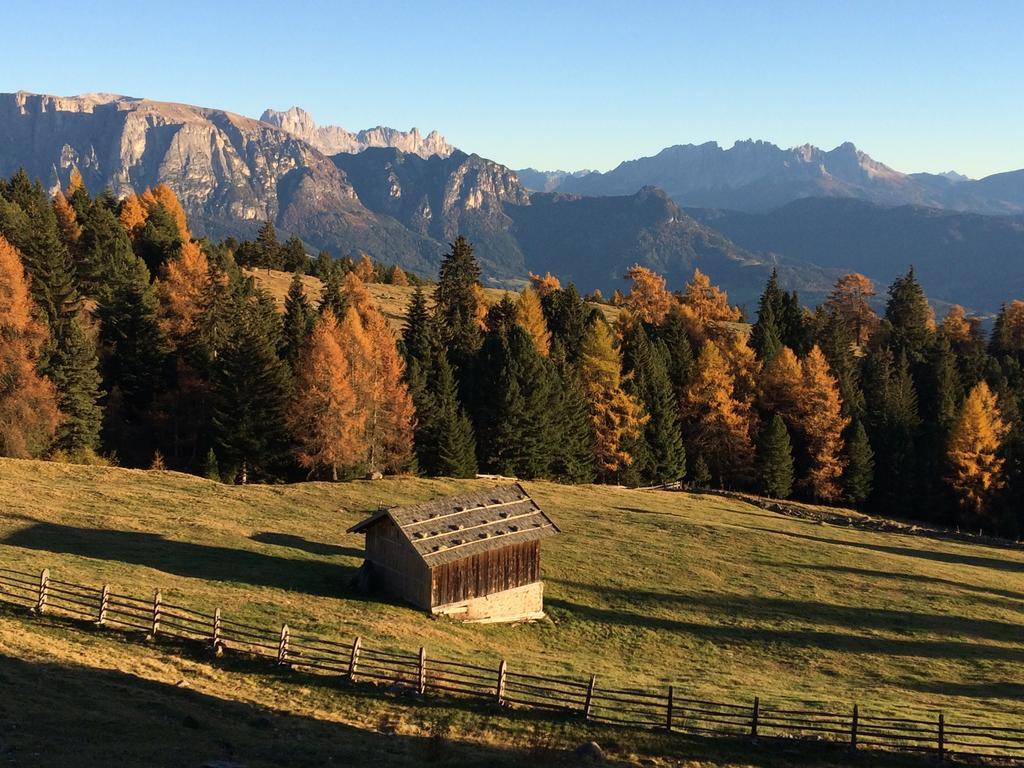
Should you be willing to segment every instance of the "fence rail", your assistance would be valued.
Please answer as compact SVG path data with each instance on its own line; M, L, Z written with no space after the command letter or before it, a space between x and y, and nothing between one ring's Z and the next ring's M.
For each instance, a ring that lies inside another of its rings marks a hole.
M362 682L416 692L482 700L510 710L527 709L627 727L722 737L766 739L810 739L848 745L853 750L860 748L926 752L941 760L955 754L1018 758L1024 755L1024 728L1000 727L973 722L967 715L947 719L945 712L935 712L931 718L867 715L857 703L845 711L764 703L757 697L750 703L709 701L683 695L675 685L662 690L603 687L595 676L584 679L548 676L510 669L505 659L494 667L428 656L424 647L417 654L368 647L360 636L347 640L292 632L286 623L277 628L254 626L225 617L219 608L211 613L164 601L158 589L150 599L114 592L109 585L83 585L52 578L48 569L36 574L0 567L0 601L28 610L33 614L56 615L106 628L139 633L151 641L163 637L206 644L218 655L226 651L264 659L307 673L332 676L349 682Z

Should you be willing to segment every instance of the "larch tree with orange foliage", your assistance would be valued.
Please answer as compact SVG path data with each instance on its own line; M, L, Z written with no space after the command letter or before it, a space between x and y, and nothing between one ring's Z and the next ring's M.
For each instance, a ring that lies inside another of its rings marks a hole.
M545 318L537 292L531 287L526 287L520 294L516 306L515 318L517 323L528 333L541 356L547 358L550 354L550 350L552 337Z
M342 351L339 327L331 310L327 308L319 317L311 335L301 349L295 371L292 401L287 418L288 426L297 445L297 460L301 466L313 472L328 468L333 480L337 480L339 468L352 464L353 457L365 454L365 413L358 408L357 396L353 387L351 367Z
M182 245L178 255L164 263L156 288L160 302L160 318L165 335L174 347L181 345L192 332L197 318L203 310L205 293L211 276L209 263L199 244L194 241L186 241Z
M1003 487L1005 482L1003 474L1005 459L998 454L1002 442L1010 428L1003 420L996 397L985 381L981 381L973 388L964 402L951 434L947 455L951 471L949 482L959 499L964 511L980 517L987 511L993 493Z
M126 233L134 240L143 231L148 215L148 208L137 194L131 194L122 201L119 216L119 222Z
M958 304L953 304L940 324L939 329L954 345L961 345L969 343L975 338L979 338L977 318L968 318L964 307Z
M364 254L354 267L354 273L365 283L370 283L375 282L376 274L376 269L368 254Z
M860 273L850 273L839 278L823 305L825 312L834 311L843 320L850 331L856 344L864 345L872 333L878 328L879 318L869 303L870 298L876 295L874 284L870 279Z
M690 335L695 339L701 340L710 336L714 337L722 323L737 322L742 317L739 309L729 305L727 294L719 288L711 284L710 278L695 268L691 281L687 283L680 300L681 314L687 325Z
M638 265L634 265L627 270L626 277L632 281L630 292L626 297L624 306L628 309L633 317L644 323L660 325L676 301L667 289L665 278L650 269Z
M149 190L153 202L147 205L151 209L156 204L161 205L173 218L177 226L181 239L186 241L192 238L188 228L186 214L177 196L168 185L161 183ZM144 201L150 199L144 197Z
M396 264L391 271L390 280L391 285L402 287L410 285L408 277L404 271Z
M687 455L702 456L711 469L714 480L723 485L742 484L748 477L753 464L754 450L751 432L752 415L741 402L734 397L734 380L727 361L714 341L706 340L696 361L694 374L683 404Z
M52 381L36 372L40 354L48 339L47 331L36 319L37 312L31 300L28 283L19 253L7 240L0 236L0 456L21 458L39 456L49 448L61 418L57 403L57 394Z
M558 278L548 271L543 277L530 272L529 277L533 288L541 299L558 290L561 290L561 284Z
M62 192L58 190L53 199L53 206L62 240L68 248L73 247L78 241L81 236L83 229L78 220L76 212Z
M791 430L799 426L803 384L803 371L800 361L789 347L783 347L781 351L765 365L763 375L760 380L760 390L759 401L762 409L766 412L779 414Z
M592 322L581 347L579 362L579 378L588 402L595 436L595 463L599 473L606 477L632 462L632 456L622 447L626 441L638 437L647 419L640 404L624 391L622 384L622 361L620 351L613 346L611 333L604 322L599 319Z
M839 499L842 495L841 480L846 464L844 449L843 433L851 420L843 414L837 381L831 373L826 358L816 344L803 361L800 428L806 440L810 465L804 482L815 499L831 502Z

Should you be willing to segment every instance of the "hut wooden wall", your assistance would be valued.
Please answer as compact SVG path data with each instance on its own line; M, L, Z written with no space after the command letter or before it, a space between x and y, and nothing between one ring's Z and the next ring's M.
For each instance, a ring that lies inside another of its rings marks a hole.
M373 565L375 577L379 579L390 592L407 601L427 610L431 609L431 575L426 565L390 519L385 518L366 531L366 558Z
M540 580L540 541L532 541L485 552L435 567L432 571L432 606L443 605L490 594L535 582Z

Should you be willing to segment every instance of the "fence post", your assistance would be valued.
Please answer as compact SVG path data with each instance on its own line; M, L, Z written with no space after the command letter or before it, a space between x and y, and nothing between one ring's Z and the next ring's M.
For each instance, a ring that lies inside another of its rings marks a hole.
M98 614L96 623L99 627L105 625L107 612L109 603L109 585L104 584L101 591L100 597Z
M49 569L42 569L40 576L37 600L35 611L39 614L44 614L48 596Z
M674 687L670 685L668 688L666 720L666 730L670 732L672 731L673 719L674 697Z
M759 697L755 696L753 705L751 727L751 738L757 739L758 734L759 708Z
M287 659L289 639L289 628L285 623L281 629L279 643L278 647L277 662L279 665L283 665L287 663Z
M361 637L357 636L354 640L352 646L350 656L348 674L348 678L350 682L354 681L356 673L361 643Z
M938 720L938 747L937 756L940 763L944 761L945 753L945 730L944 713L939 711Z
M215 654L219 653L222 645L221 632L221 610L218 606L215 610L213 619L212 638L212 647Z
M855 702L853 706L851 725L851 734L850 747L854 752L857 748L858 731L859 721L859 711L858 706Z
M506 660L502 659L499 665L496 689L496 703L499 707L503 706L504 701L507 667Z
M584 719L589 719L591 714L592 700L596 682L596 675L591 675L587 689L583 712Z
M154 594L152 616L152 624L151 628L150 639L156 639L159 630L161 614L162 596L160 590L155 590Z
M426 686L426 655L425 648L421 646L419 652L419 660L418 675L417 692L421 695L425 694Z

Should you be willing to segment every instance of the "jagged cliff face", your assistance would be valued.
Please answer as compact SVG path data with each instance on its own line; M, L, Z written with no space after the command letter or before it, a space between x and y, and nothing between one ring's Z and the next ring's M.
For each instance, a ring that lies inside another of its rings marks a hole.
M325 154L332 155L339 153L357 153L369 148L393 148L425 158L433 156L448 157L455 150L439 132L433 130L424 138L416 127L407 132L381 126L352 133L338 126L317 126L311 115L297 106L283 112L268 109L264 111L261 120L280 128L310 144Z

